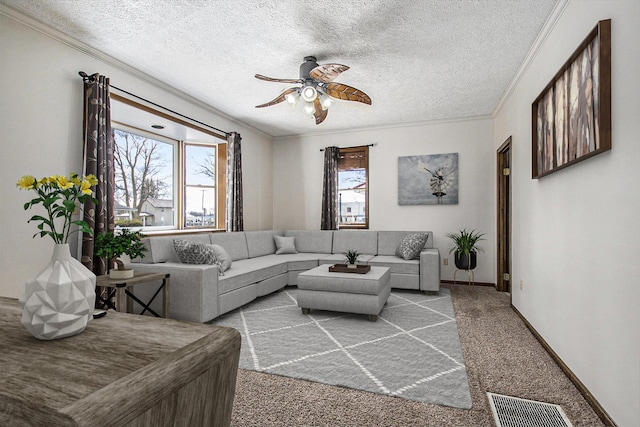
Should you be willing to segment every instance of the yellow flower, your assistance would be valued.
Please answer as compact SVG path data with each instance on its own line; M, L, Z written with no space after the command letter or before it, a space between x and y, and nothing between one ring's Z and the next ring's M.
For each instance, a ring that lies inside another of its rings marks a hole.
M66 177L64 176L56 176L56 179L58 187L64 190L68 189L72 187L73 187L73 183L68 181Z
M70 176L70 178L71 182L75 185L80 185L82 181L82 179L76 173L72 173Z
M90 182L86 180L83 180L81 183L81 192L84 194L86 194L91 195L92 193L91 186L92 186Z
M29 175L25 175L20 178L16 185L21 189L23 190L27 190L31 189L36 188L38 182L37 181L34 177Z
M98 180L96 176L92 174L90 174L85 177L85 178L92 186L98 184Z

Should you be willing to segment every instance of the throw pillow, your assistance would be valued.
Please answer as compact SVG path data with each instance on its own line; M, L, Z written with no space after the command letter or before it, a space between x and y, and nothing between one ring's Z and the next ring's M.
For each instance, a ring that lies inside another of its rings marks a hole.
M295 246L295 237L286 237L274 235L274 239L276 244L276 254L289 254L298 253Z
M207 246L211 248L214 252L217 259L219 263L220 271L220 275L224 275L224 271L228 270L232 264L232 258L228 253L222 246L215 244L208 244Z
M424 247L427 241L428 237L428 233L414 233L406 236L401 242L398 247L396 251L396 256L408 260L416 258L420 253Z
M217 260L214 252L203 243L180 239L174 239L174 247L181 262L187 264L214 264Z

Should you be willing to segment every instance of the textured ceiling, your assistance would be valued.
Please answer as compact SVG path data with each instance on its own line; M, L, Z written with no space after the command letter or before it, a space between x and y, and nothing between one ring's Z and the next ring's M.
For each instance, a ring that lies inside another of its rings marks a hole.
M230 1L180 0L0 0L3 3L178 89L247 124L274 136L293 135L487 115L492 113L524 59L557 0L333 0L313 1L281 0L277 1L235 0ZM319 64L333 62L351 66L335 80L353 86L367 93L374 100L371 106L349 101L335 101L325 121L319 126L297 106L294 110L285 103L257 110L254 106L269 101L290 85L256 80L255 73L278 78L298 78L299 66L307 55L316 56Z

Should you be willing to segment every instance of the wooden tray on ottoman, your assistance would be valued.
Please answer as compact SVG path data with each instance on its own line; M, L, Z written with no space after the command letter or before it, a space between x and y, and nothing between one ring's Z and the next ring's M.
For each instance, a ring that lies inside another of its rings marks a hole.
M356 268L350 268L345 264L336 264L329 267L328 271L331 272L350 273L361 274L365 274L371 270L371 266L369 265L356 264Z

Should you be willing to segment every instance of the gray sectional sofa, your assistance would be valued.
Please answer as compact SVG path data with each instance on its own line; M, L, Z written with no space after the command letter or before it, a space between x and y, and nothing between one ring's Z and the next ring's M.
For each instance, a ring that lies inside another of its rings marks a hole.
M440 255L438 249L433 247L433 233L429 232L427 243L417 259L405 260L395 255L396 249L405 236L414 232L400 231L343 230L335 231L289 230L279 231L258 231L155 236L143 238L148 251L142 260L135 260L131 265L136 271L171 273L169 318L198 322L210 321L255 299L283 288L296 285L298 274L322 264L345 263L344 252L355 249L361 254L357 263L388 267L391 273L390 280L392 288L412 289L428 292L438 292L440 283ZM173 239L184 239L219 245L225 249L232 259L232 266L219 277L217 265L182 264L173 246ZM276 254L275 235L294 238L296 253ZM136 295L147 300L154 294L157 284L139 284L134 289Z

